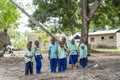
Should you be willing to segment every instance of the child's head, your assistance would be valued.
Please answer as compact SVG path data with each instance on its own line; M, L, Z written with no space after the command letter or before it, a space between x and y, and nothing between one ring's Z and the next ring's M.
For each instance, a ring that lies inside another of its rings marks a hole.
M64 43L61 41L60 40L59 45L62 47L64 47Z
M55 38L53 36L51 39L51 43L54 44L55 44Z
M29 43L32 47L32 41L29 41Z
M84 49L85 48L83 44L81 47L81 49Z
M34 43L36 47L39 47L39 41L37 39Z
M66 43L66 38L64 37L62 37L62 42L65 43Z
M27 49L30 50L31 50L32 47L30 43L27 44Z

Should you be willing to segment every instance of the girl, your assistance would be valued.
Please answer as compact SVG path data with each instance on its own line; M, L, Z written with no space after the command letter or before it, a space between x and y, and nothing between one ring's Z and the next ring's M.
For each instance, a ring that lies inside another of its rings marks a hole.
M88 60L87 55L88 55L87 51L87 47L83 42L80 46L80 50L79 48L80 52L80 65L84 68L88 67L87 66Z
M78 49L75 43L74 39L73 38L68 46L69 56L69 64L72 64L72 68L76 68L75 65L78 59L77 49L78 51Z

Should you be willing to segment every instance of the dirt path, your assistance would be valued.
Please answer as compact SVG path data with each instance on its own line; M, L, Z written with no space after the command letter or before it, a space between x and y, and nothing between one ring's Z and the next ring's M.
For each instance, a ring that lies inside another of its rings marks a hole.
M15 57L15 55L12 55L12 57L6 58L0 58L0 80L120 80L120 53L91 53L91 56L89 58L89 64L87 69L81 69L79 66L79 61L77 64L77 69L70 69L70 65L68 65L68 70L64 72L60 73L50 73L49 64L49 62L47 58L47 54L42 55L44 56L42 71L42 74L35 74L35 61L34 64L34 75L32 75L24 76L24 59L21 55L21 57ZM92 67L96 64L99 66L96 68ZM19 53L16 53L16 55L18 54L23 55L20 51Z

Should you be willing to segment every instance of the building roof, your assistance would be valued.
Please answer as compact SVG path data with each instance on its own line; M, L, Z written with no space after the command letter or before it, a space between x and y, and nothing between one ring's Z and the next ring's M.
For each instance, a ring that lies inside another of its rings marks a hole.
M108 34L113 34L120 31L120 29L113 29L115 30L110 30L98 31L89 33L89 35L95 35Z
M113 34L119 32L120 32L120 29L113 29L115 30L110 30L98 31L89 33L89 35L98 35L109 34ZM78 32L72 36L71 35L71 39L78 37L81 37L81 33L78 33Z

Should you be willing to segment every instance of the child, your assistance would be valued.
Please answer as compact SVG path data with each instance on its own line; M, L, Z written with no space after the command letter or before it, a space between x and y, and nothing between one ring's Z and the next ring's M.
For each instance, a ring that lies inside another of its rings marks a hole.
M58 72L61 72L66 70L66 63L67 65L66 61L67 63L66 58L66 48L65 50L63 42L60 42L59 44L60 46L58 48Z
M87 66L88 60L87 55L88 55L87 51L87 47L83 42L80 46L80 50L79 48L80 52L80 65L84 68L88 67Z
M41 59L43 59L42 54L39 48L39 41L35 41L35 43L34 41L35 47L33 51L34 53L36 64L36 72L37 74L41 73L41 69L42 65Z
M25 75L26 75L30 74L28 73L33 74L33 53L31 49L31 46L28 42L27 46L27 50L25 52Z
M74 39L72 39L70 44L68 46L69 56L70 54L69 59L69 64L72 64L72 68L76 68L75 65L78 59L77 49L78 51L78 49L75 43Z
M68 49L68 46L66 40L66 38L64 37L62 37L62 41L64 45L64 47L66 50L66 54L68 54L68 51L67 53ZM67 69L67 56L66 59L66 65L65 69Z
M57 52L58 48L56 44L55 43L55 38L53 38L55 37L51 38L51 43L49 47L48 48L49 54L48 59L50 59L50 66L51 72L56 72L57 62Z

